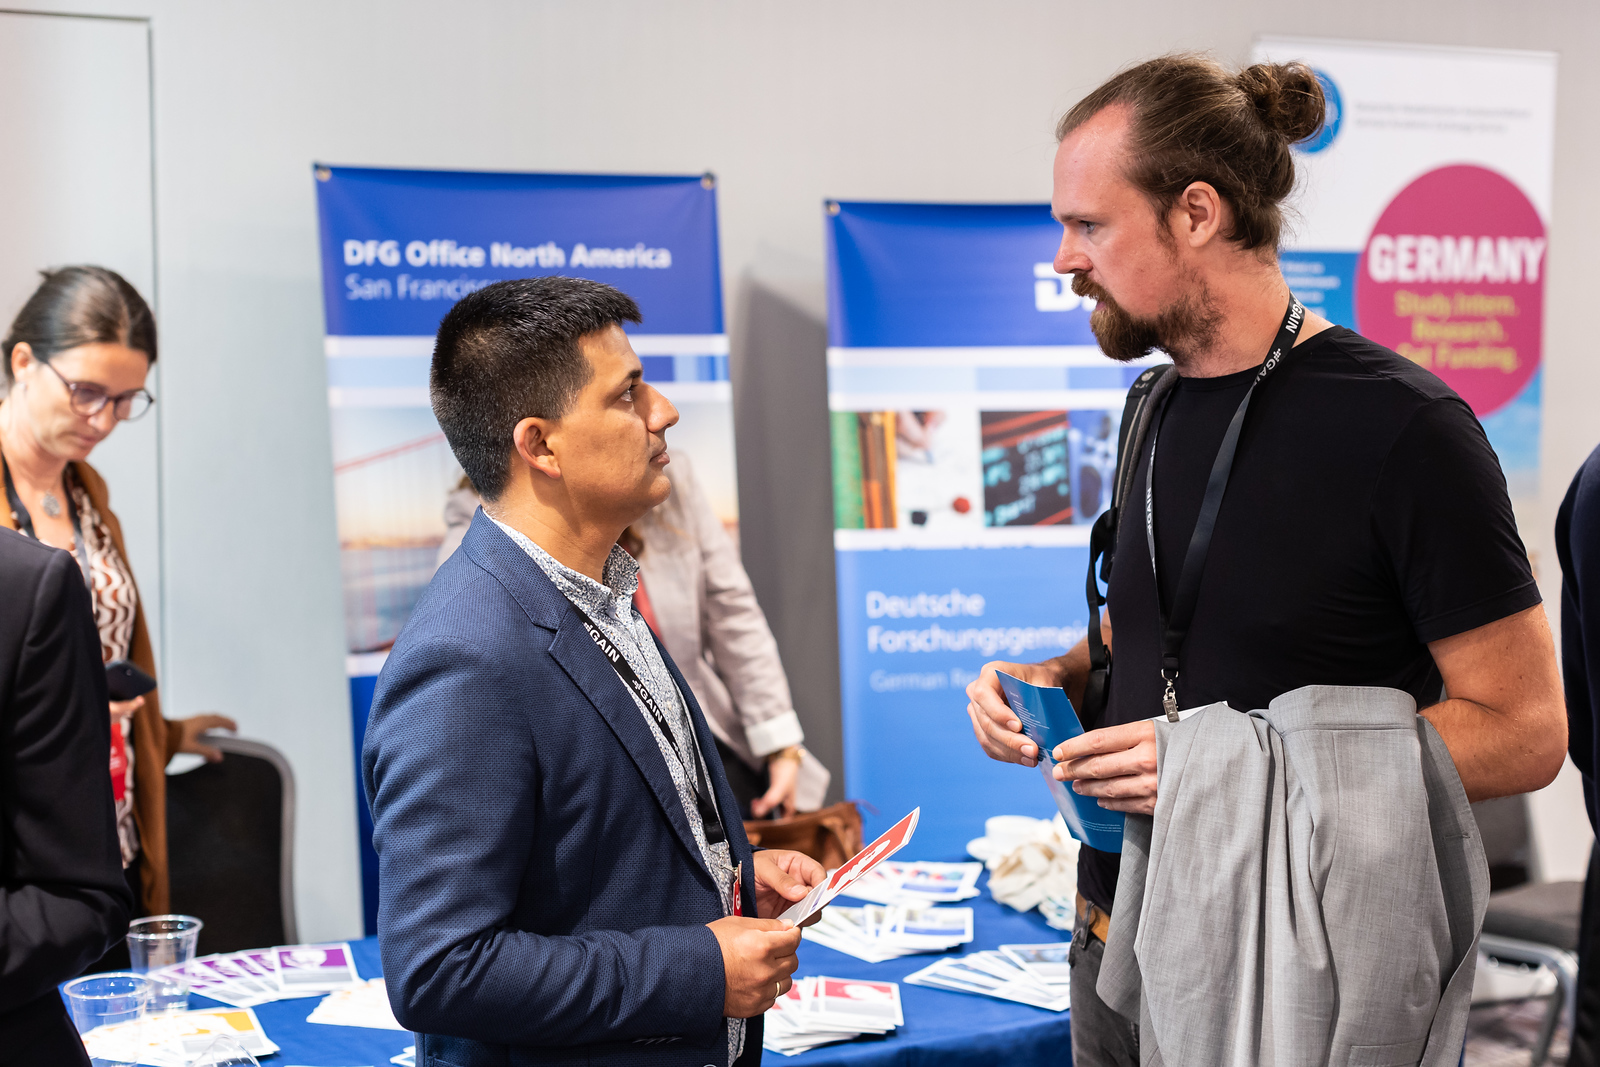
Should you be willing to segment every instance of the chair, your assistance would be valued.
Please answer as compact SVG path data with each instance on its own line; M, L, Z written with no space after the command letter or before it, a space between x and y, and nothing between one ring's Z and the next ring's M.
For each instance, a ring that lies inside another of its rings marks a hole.
M172 911L197 916L204 921L197 951L199 955L298 942L294 905L292 864L295 797L293 773L281 752L266 743L225 736L207 736L206 741L224 752L224 761L167 777L168 837Z
M1530 1059L1530 1067L1539 1067L1544 1063L1557 1027L1564 1013L1570 1028L1575 1024L1578 968L1577 954L1584 882L1570 881L1528 884L1525 866L1529 839L1525 797L1519 796L1473 804L1491 871L1491 893L1479 943L1480 951L1494 960L1546 968L1555 976L1557 985Z

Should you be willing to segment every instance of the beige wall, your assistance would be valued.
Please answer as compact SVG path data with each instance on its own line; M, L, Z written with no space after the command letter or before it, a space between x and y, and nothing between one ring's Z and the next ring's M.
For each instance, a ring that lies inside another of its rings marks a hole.
M1526 534L1552 601L1558 584L1547 531L1568 478L1599 437L1600 369L1583 334L1600 263L1583 251L1600 228L1600 205L1590 192L1600 153L1592 116L1600 111L1600 8L1592 4L1357 0L1336 4L1249 0L1210 3L694 2L209 2L205 0L70 0L58 9L152 16L154 48L158 263L163 331L163 417L167 699L182 707L222 706L291 753L301 780L300 911L308 937L358 932L347 710L310 162L439 167L719 173L725 261L738 386L747 553L763 560L762 593L792 624L778 626L792 671L805 671L804 710L822 747L835 748L831 568L816 486L772 487L786 456L753 429L770 425L798 439L823 432L820 362L823 197L1008 201L1047 198L1052 118L1117 66L1171 48L1205 48L1241 60L1258 32L1561 51L1555 202L1549 273L1544 510ZM1581 869L1584 826L1566 800L1542 804L1546 866L1563 874ZM779 357L804 362L809 351L818 365L796 370L806 389L785 391ZM759 321L782 335L763 341Z

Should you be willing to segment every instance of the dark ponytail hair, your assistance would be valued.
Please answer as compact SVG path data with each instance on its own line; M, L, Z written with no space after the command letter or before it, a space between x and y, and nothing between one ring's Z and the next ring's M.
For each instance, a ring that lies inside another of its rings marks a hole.
M1162 56L1120 72L1072 108L1056 128L1058 142L1109 105L1126 105L1131 112L1127 177L1142 191L1163 218L1187 186L1197 181L1210 183L1234 210L1233 226L1225 235L1244 249L1276 253L1283 226L1282 202L1294 188L1295 172L1290 146L1315 134L1324 122L1326 104L1316 74L1304 63L1256 64L1236 73L1205 54L1182 53Z
M83 345L97 343L121 344L144 353L152 364L157 358L156 327L151 309L135 288L116 272L99 266L79 265L40 272L44 280L18 313L0 347L6 381L12 380L11 354L18 343L29 343L35 358L46 362L56 353Z

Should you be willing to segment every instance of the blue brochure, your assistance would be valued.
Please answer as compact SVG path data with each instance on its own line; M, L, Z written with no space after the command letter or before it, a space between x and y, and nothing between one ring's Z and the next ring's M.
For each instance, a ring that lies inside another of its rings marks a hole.
M1066 784L1055 779L1052 773L1055 763L1050 755L1059 744L1085 733L1065 689L1058 687L1040 687L999 671L1000 683L1009 704L1023 725L1024 734L1038 746L1040 753L1039 765L1065 823L1075 838L1095 849L1117 853L1121 851L1124 814L1100 808L1096 798L1079 795Z

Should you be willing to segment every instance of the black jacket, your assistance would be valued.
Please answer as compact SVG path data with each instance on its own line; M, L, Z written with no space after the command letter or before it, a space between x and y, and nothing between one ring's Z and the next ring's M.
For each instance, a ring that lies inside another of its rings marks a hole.
M79 974L125 933L132 903L121 865L109 771L108 693L90 599L75 558L11 531L0 530L0 1045L4 1045L41 997L55 997L54 986Z
M1600 614L1600 448L1596 449L1579 469L1559 509L1555 529L1556 550L1563 577L1561 615L1563 674L1569 729L1569 754L1581 774L1591 827L1600 830L1600 792L1596 786L1600 745Z

